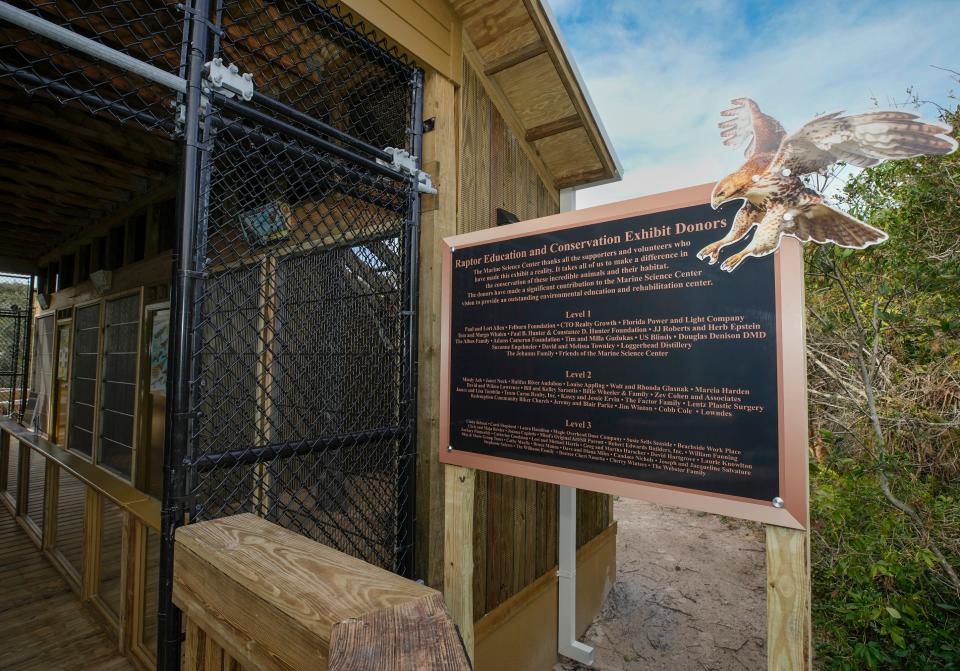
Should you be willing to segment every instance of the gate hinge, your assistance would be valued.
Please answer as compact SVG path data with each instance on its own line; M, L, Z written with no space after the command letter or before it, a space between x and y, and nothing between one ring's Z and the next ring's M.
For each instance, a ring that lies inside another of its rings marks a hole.
M224 65L222 58L216 58L204 64L205 83L211 90L231 99L235 95L248 102L252 99L254 91L253 77L251 73L240 74L236 64Z
M388 163L379 159L378 162L385 165L389 165L400 172L416 177L418 192L428 194L435 195L438 193L432 182L431 176L427 173L417 167L417 158L410 155L407 150L391 147L387 147L383 150L392 156L392 161Z

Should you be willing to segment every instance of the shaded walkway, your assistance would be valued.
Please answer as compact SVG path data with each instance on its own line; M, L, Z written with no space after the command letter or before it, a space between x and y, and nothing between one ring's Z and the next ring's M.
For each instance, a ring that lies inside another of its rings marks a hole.
M118 653L116 643L109 638L51 563L40 552L15 521L6 507L0 504L0 668L5 671L48 670L126 671L134 668Z

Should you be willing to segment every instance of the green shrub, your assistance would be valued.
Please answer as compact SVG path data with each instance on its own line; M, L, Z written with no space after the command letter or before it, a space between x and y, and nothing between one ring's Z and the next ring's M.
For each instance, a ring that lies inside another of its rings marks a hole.
M951 586L938 576L936 559L903 514L892 507L881 495L877 477L850 460L842 460L830 467L814 464L811 468L813 615L815 652L819 668L843 671L865 669L900 670L960 669L960 599ZM902 477L896 484L898 495L925 511L931 526L940 528L960 525L960 483L947 492L934 481L916 483ZM960 557L947 557L955 566Z

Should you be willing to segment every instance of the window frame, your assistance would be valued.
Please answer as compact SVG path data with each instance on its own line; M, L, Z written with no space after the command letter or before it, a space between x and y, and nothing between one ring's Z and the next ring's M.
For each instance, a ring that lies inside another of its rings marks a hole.
M143 343L145 309L144 300L144 287L140 286L135 288L116 292L74 304L73 309L71 338L69 358L69 385L67 423L67 430L64 442L64 448L73 454L95 465L103 471L136 487L139 463L140 432L138 428L141 421L141 395ZM126 298L134 295L138 296L135 365L133 428L131 443L131 465L130 472L127 476L102 463L100 457L103 370L104 357L106 306L111 301ZM93 407L94 411L92 430L91 452L89 456L71 447L69 439L72 415L72 405L74 390L73 370L74 356L77 340L76 335L77 311L96 304L100 305L98 330L95 387Z

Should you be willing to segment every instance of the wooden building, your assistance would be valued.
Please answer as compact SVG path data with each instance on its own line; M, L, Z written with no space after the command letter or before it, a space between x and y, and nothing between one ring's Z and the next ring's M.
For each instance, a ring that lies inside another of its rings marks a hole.
M0 2L0 206L0 272L24 272L35 277L27 412L0 420L0 520L5 518L0 556L52 565L106 638L92 646L105 668L154 668L180 636L169 593L173 531L186 523L250 512L336 549L441 590L479 669L549 669L556 660L558 490L550 485L439 465L440 238L558 211L563 190L620 178L620 168L547 5L540 0L354 0L309 3L286 0L194 1L188 13L167 0L56 2ZM585 629L614 581L616 528L610 497L582 492L578 502L578 624ZM52 668L61 631L52 621L18 634L0 653L3 668ZM0 584L0 638L26 614L43 624L43 601L4 596ZM435 195L390 161L389 146L408 150L433 181ZM146 64L145 69L82 44L63 44L57 26ZM209 64L215 56L239 69L221 88ZM255 96L245 97L242 73L251 73ZM48 568L22 574L52 584Z

